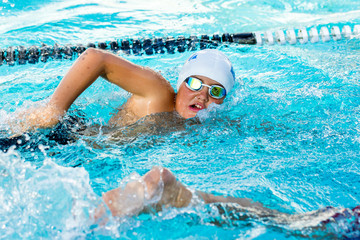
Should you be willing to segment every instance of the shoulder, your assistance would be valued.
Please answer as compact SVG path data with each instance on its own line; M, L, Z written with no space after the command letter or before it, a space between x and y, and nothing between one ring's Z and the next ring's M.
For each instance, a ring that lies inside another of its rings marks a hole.
M170 95L168 96L173 97L175 93L175 92L169 81L164 78L161 73L153 70L147 67L144 67L150 72L152 72L153 77L155 81L154 80L154 84L156 81L157 88L154 88L154 92L157 93L158 96L160 92L164 95L162 96Z
M143 117L150 114L164 112L170 112L174 111L175 107L175 93L169 82L166 80L159 80L160 86L156 91L151 91L151 94L147 94L146 96L132 95L128 101L126 105L127 105L127 109L131 111L136 115L140 117Z

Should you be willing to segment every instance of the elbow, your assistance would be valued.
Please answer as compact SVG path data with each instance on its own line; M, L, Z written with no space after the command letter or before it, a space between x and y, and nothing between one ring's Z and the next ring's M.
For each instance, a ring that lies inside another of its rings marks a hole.
M96 71L99 75L102 75L104 71L105 67L105 63L107 52L103 50L92 48L88 48L81 54L78 60L80 64L80 66L87 66L87 68L91 68Z
M88 48L81 54L79 58L81 61L85 61L85 60L92 63L98 62L96 63L100 64L98 63L103 63L107 52L99 49L92 48Z
M87 54L94 54L100 52L100 49L92 48L94 47L90 47L86 49L82 54L82 55Z

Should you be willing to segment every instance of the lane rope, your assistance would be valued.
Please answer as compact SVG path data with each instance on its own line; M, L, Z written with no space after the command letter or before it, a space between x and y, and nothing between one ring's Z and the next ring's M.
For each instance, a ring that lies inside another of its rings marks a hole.
M117 52L121 51L125 54L144 55L163 54L165 53L172 54L176 52L194 51L198 49L212 48L216 48L221 44L240 44L259 45L270 44L268 45L278 44L282 45L287 44L307 44L305 43L327 42L332 40L337 41L343 39L349 39L359 37L360 33L360 25L355 25L352 30L349 25L344 25L341 30L338 26L332 26L330 29L326 26L321 26L319 32L317 26L310 29L304 28L296 30L292 29L284 31L283 30L259 32L237 33L225 33L221 35L215 34L211 36L207 35L185 37L180 35L176 39L173 37L160 37L140 39L130 39L116 40L94 43L88 43L87 45L79 44L73 45L69 44L62 46L56 43L53 46L42 43L40 47L34 45L27 48L23 46L11 46L5 49L0 49L0 65L6 64L10 66L29 63L33 64L50 60L71 59L75 59L88 48L97 48Z

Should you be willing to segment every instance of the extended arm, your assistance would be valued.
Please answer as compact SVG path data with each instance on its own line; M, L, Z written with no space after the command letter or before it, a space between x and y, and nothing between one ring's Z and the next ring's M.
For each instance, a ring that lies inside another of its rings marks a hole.
M191 191L180 182L176 180L175 176L166 168L155 167L147 173L138 181L129 183L123 188L117 188L103 194L103 199L113 216L118 216L133 215L147 209L147 207L151 207L157 210L161 210L163 206L168 207L185 207L189 205L193 197L194 197ZM231 197L217 196L196 190L196 194L205 204L212 203L235 203L241 209L245 209L253 212L259 216L270 216L272 217L283 216L283 213L263 207L262 204L254 202L249 199Z
M99 207L96 212L94 218L101 224L106 222L106 205L110 211L112 215L116 217L131 216L146 210L149 206L156 210L160 210L164 207L184 207L188 206L194 197L191 191L178 181L172 173L166 168L155 167L137 181L130 182L123 188L117 188L103 194L104 204ZM269 225L273 224L278 227L285 226L287 230L292 229L297 232L297 235L308 238L315 232L319 230L323 231L328 223L333 223L339 220L342 225L346 221L352 221L360 217L360 206L350 209L340 209L329 207L315 211L299 214L290 214L267 208L258 203L245 198L241 198L217 196L203 192L196 191L196 195L206 204L213 203L230 203L225 205L221 204L217 205L220 215L224 214L229 220L239 221L247 219L248 217L257 218L261 218ZM338 234L330 232L325 233L331 238L337 238ZM212 223L221 225L223 221L215 218ZM300 228L306 231L296 231ZM103 223L99 221L105 220Z

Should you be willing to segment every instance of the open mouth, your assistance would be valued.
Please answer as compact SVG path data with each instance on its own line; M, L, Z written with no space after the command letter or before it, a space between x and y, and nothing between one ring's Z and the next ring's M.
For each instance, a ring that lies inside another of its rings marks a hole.
M202 105L196 104L192 104L194 105L190 105L190 109L194 111L198 111L203 109L204 107Z

